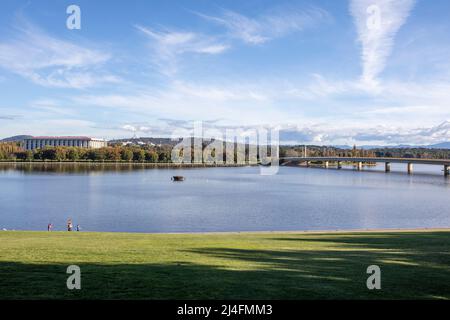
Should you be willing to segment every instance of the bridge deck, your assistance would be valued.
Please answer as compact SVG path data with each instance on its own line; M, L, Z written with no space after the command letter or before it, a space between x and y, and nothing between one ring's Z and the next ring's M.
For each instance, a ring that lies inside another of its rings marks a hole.
M348 162L367 162L402 163L420 164L443 165L450 165L450 159L428 159L410 158L406 158L368 157L281 157L280 160L297 161L313 161Z

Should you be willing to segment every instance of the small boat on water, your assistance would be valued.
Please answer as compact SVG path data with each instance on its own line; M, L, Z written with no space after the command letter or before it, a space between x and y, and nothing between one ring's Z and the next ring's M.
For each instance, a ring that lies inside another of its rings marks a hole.
M184 181L185 179L185 177L183 176L173 176L172 179L172 181Z

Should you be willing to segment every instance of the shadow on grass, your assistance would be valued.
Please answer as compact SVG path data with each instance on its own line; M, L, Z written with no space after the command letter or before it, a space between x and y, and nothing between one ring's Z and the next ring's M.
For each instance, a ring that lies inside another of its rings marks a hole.
M284 238L266 239L274 241L280 249L284 243L289 243L289 249L265 250L253 250L238 248L201 248L186 250L192 254L212 258L215 265L203 265L185 261L163 264L92 264L80 263L82 274L82 291L72 291L66 290L67 265L55 264L23 264L15 262L0 262L0 299L42 299L49 298L78 299L288 299L415 299L450 298L450 233L406 233L366 234L362 233L349 235L334 234L329 236L317 235L288 235ZM373 264L381 266L382 290L368 290L366 286L366 268Z

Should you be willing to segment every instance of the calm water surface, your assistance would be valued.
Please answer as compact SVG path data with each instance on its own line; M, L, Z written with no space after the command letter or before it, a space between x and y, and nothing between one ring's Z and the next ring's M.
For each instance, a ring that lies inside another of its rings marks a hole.
M393 172L385 174L381 165L359 172L346 168L340 170L332 169L281 167L279 173L273 176L260 176L258 167L179 169L144 169L130 166L46 165L16 165L0 164L0 229L33 230L45 230L49 222L53 223L55 230L63 230L69 217L85 231L170 232L237 231L298 230L327 230L342 229L450 227L450 179L444 177L440 166L416 165L414 175L405 174L405 165L392 165ZM185 182L172 182L170 178L174 175L186 176Z

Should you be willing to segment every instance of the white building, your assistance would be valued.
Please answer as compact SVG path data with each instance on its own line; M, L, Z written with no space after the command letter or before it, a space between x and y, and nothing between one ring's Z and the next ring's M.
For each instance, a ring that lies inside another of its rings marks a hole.
M88 148L99 148L107 146L107 141L103 139L98 139L89 137L81 136L57 136L53 137L49 136L38 136L40 137L35 137L24 139L24 148L27 150L39 149L48 146L54 147L55 146L75 147Z

